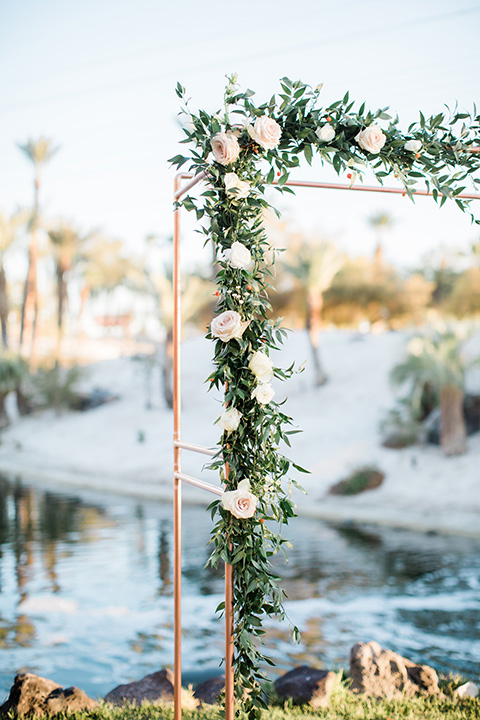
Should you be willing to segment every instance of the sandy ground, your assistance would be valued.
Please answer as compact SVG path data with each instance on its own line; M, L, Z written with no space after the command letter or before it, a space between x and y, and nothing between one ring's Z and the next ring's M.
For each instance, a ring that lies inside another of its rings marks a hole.
M295 492L299 513L325 518L377 523L414 529L480 536L480 433L469 438L467 455L446 459L437 446L415 447L393 451L380 446L379 423L395 400L387 378L390 369L403 355L407 336L397 332L364 337L337 331L323 334L322 356L330 381L325 387L314 388L308 365L304 373L276 386L278 401L288 394L287 410L303 433L293 436L292 449L284 453L312 472L298 478L307 490L307 496ZM0 473L43 484L88 488L166 500L172 497L172 413L162 403L158 370L148 383L143 364L126 357L91 365L84 387L101 387L119 395L121 399L87 412L56 415L50 411L15 420L1 435ZM196 337L183 344L183 439L213 448L220 433L214 423L219 413L220 397L206 391L204 381L211 369L211 346L205 339ZM387 474L382 487L354 497L328 496L328 488L359 465L375 463ZM274 361L285 368L293 359L301 364L310 354L304 333L292 333L283 351ZM183 472L199 476L205 458L184 451ZM209 504L211 495L184 484L184 501ZM468 378L471 390L480 392L479 375ZM218 479L206 470L201 478L218 485ZM153 408L146 409L148 399Z

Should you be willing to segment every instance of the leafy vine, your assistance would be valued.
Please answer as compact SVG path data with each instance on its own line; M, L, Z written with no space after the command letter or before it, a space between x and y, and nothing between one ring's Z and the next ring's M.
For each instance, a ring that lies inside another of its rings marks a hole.
M206 221L200 231L215 246L218 305L206 337L214 342L214 370L206 381L224 393L222 413L218 421L222 430L219 451L209 467L218 470L226 488L223 497L210 505L214 524L211 540L213 547L209 562L214 565L221 559L233 565L234 589L234 664L236 692L252 716L264 702L260 685L262 663L274 664L261 650L262 623L265 616L284 617L282 588L270 562L273 555L288 545L280 530L295 514L291 494L292 478L285 482L292 467L304 471L279 451L283 443L290 446L289 437L295 431L291 418L283 412L283 403L275 403L271 378L287 379L294 371L293 366L285 370L274 366L269 354L280 347L286 333L279 320L268 321L268 292L272 287L274 258L263 228L263 212L270 207L264 196L266 187L274 182L279 192L292 192L286 184L291 170L299 165L301 155L311 164L315 153L323 164L331 164L337 173L347 172L353 184L370 167L380 182L392 174L403 183L405 194L413 199L418 180L423 180L438 204L453 200L461 210L470 212L468 202L459 197L469 180L478 184L479 156L476 152L479 136L480 116L463 112L443 113L411 123L405 135L385 109L369 112L363 103L357 111L348 95L324 108L319 106L320 86L314 89L300 81L280 80L281 92L262 105L254 104L252 91L240 92L234 75L228 79L221 112L191 111L180 83L175 90L182 102L181 114L186 119L183 142L191 145L190 155L177 155L170 160L178 169L187 163L194 175L204 172L209 184L199 198L185 196L180 204Z

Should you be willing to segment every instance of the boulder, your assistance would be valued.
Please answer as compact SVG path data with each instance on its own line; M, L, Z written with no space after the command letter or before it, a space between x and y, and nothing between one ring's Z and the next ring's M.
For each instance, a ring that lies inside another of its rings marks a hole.
M295 704L309 704L314 708L323 707L327 705L336 680L336 675L333 671L321 670L307 666L299 666L288 672L275 681L274 686L276 693L283 699L292 699Z
M134 704L140 704L144 701L155 702L172 702L174 698L174 679L173 672L169 669L164 669L146 676L140 680L118 686L108 693L104 698L105 702L111 703L115 705L122 705L126 702Z
M418 665L390 650L384 649L376 642L354 644L350 654L350 674L352 691L380 698L390 699L406 695L410 697L417 694L427 695L440 695L437 672L427 665Z
M458 687L454 692L456 696L461 698L468 697L476 698L478 696L479 692L478 686L474 683L470 681Z
M0 715L5 715L10 711L18 717L31 716L29 717L51 716L61 713L72 713L84 710L90 710L98 707L98 703L89 697L82 691L75 687L64 689L54 681L29 673L23 673L16 676L7 701L0 708Z
M44 713L50 716L56 715L62 713L73 713L88 710L92 710L98 707L98 703L94 700L87 696L85 692L74 686L65 689L58 688L52 691L45 700L44 705Z
M220 675L208 679L200 683L194 690L194 697L200 702L206 704L216 704L225 688L225 675Z

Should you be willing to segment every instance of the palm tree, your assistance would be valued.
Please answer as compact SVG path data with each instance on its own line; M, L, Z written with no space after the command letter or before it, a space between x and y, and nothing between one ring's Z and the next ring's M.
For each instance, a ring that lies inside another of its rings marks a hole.
M84 253L85 268L83 273L85 284L82 294L86 299L90 294L97 295L104 294L106 299L105 316L109 313L111 299L116 289L121 286L128 287L134 291L144 290L146 285L145 276L141 264L126 256L123 242L119 240L112 240L100 236Z
M5 406L5 402L7 395L11 392L16 392L18 408L20 414L24 414L28 411L25 397L21 389L22 382L28 371L26 363L21 358L9 355L4 355L0 357L0 429L9 425L9 420Z
M377 244L374 256L377 267L383 265L383 247L385 231L390 229L394 224L392 217L386 212L380 212L369 218L369 224L376 230L377 236Z
M449 456L466 453L466 428L463 407L466 365L477 364L479 359L467 364L462 354L462 346L466 334L453 327L446 326L430 330L427 334L415 337L409 342L407 358L391 370L391 380L394 385L399 386L410 382L410 402L414 415L419 415L422 398L426 389L432 390L437 395L440 408L440 434L441 446L445 454Z
M173 408L173 385L172 381L173 363L173 329L174 307L173 296L174 292L173 285L173 275L171 267L166 266L163 274L147 273L149 283L151 291L156 299L160 319L166 331L165 345L162 368L162 382L165 401L169 409ZM181 301L182 321L184 325L190 321L212 301L214 289L212 283L197 275L184 275L181 282L182 288Z
M4 349L8 349L8 325L9 303L7 284L4 265L4 260L5 254L13 244L16 238L19 227L26 222L26 215L24 211L20 211L8 218L4 213L0 213L0 320L1 326L2 342Z
M30 139L24 144L18 144L19 148L34 165L34 197L32 213L30 223L31 237L28 254L28 268L24 288L24 292L21 315L20 336L20 347L24 342L27 324L31 321L31 356L35 356L37 322L38 318L37 262L38 258L37 228L39 223L39 195L41 171L43 167L53 156L57 151L59 147L54 147L52 141L45 137L41 137L37 140Z
M304 294L306 306L305 325L308 335L311 348L315 372L315 385L319 386L325 384L328 379L322 365L319 353L319 335L324 294L332 284L334 278L341 268L344 262L343 257L336 246L331 243L323 241L308 242L302 237L289 243L286 261L283 264L284 269L294 277Z
M67 292L69 276L74 265L77 262L82 258L81 252L87 242L91 237L93 233L82 234L70 223L61 221L57 226L48 230L48 235L52 245L54 259L57 284L57 325L58 331L57 354L57 359L59 359L63 335L65 311L67 302Z

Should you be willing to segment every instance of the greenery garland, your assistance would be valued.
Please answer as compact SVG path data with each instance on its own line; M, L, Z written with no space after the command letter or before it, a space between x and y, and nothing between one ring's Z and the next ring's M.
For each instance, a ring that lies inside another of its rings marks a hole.
M291 496L291 480L285 482L291 467L304 471L278 451L293 432L291 419L273 399L272 378L287 379L294 371L293 366L285 370L273 366L269 353L280 346L286 334L279 321L268 321L268 291L272 286L274 257L263 229L263 213L269 206L263 192L276 179L279 192L293 192L285 186L292 168L298 167L302 153L309 164L315 154L339 173L346 171L352 183L370 167L380 182L391 174L402 181L406 194L413 199L416 182L422 179L440 206L450 197L462 211L470 210L467 202L458 197L478 169L480 157L471 150L478 145L480 117L456 111L427 118L423 116L403 134L386 110L367 111L363 103L357 111L348 95L324 108L318 106L320 89L282 78L280 94L257 106L252 91L239 92L235 75L228 79L222 112L191 112L185 99L185 89L177 83L185 123L183 143L192 144L191 155L177 155L170 160L178 169L186 163L194 174L205 172L209 184L199 200L187 195L179 204L208 221L200 231L214 244L217 266L218 308L206 337L215 342L214 370L208 379L211 387L224 390L224 402L219 423L223 431L219 452L209 467L219 471L226 490L222 498L209 506L215 523L212 533L213 550L208 562L214 565L221 559L234 566L234 662L236 697L242 697L252 717L263 702L260 684L262 663L274 664L261 651L262 620L266 616L284 617L283 594L269 559L287 544L280 530L295 514Z

